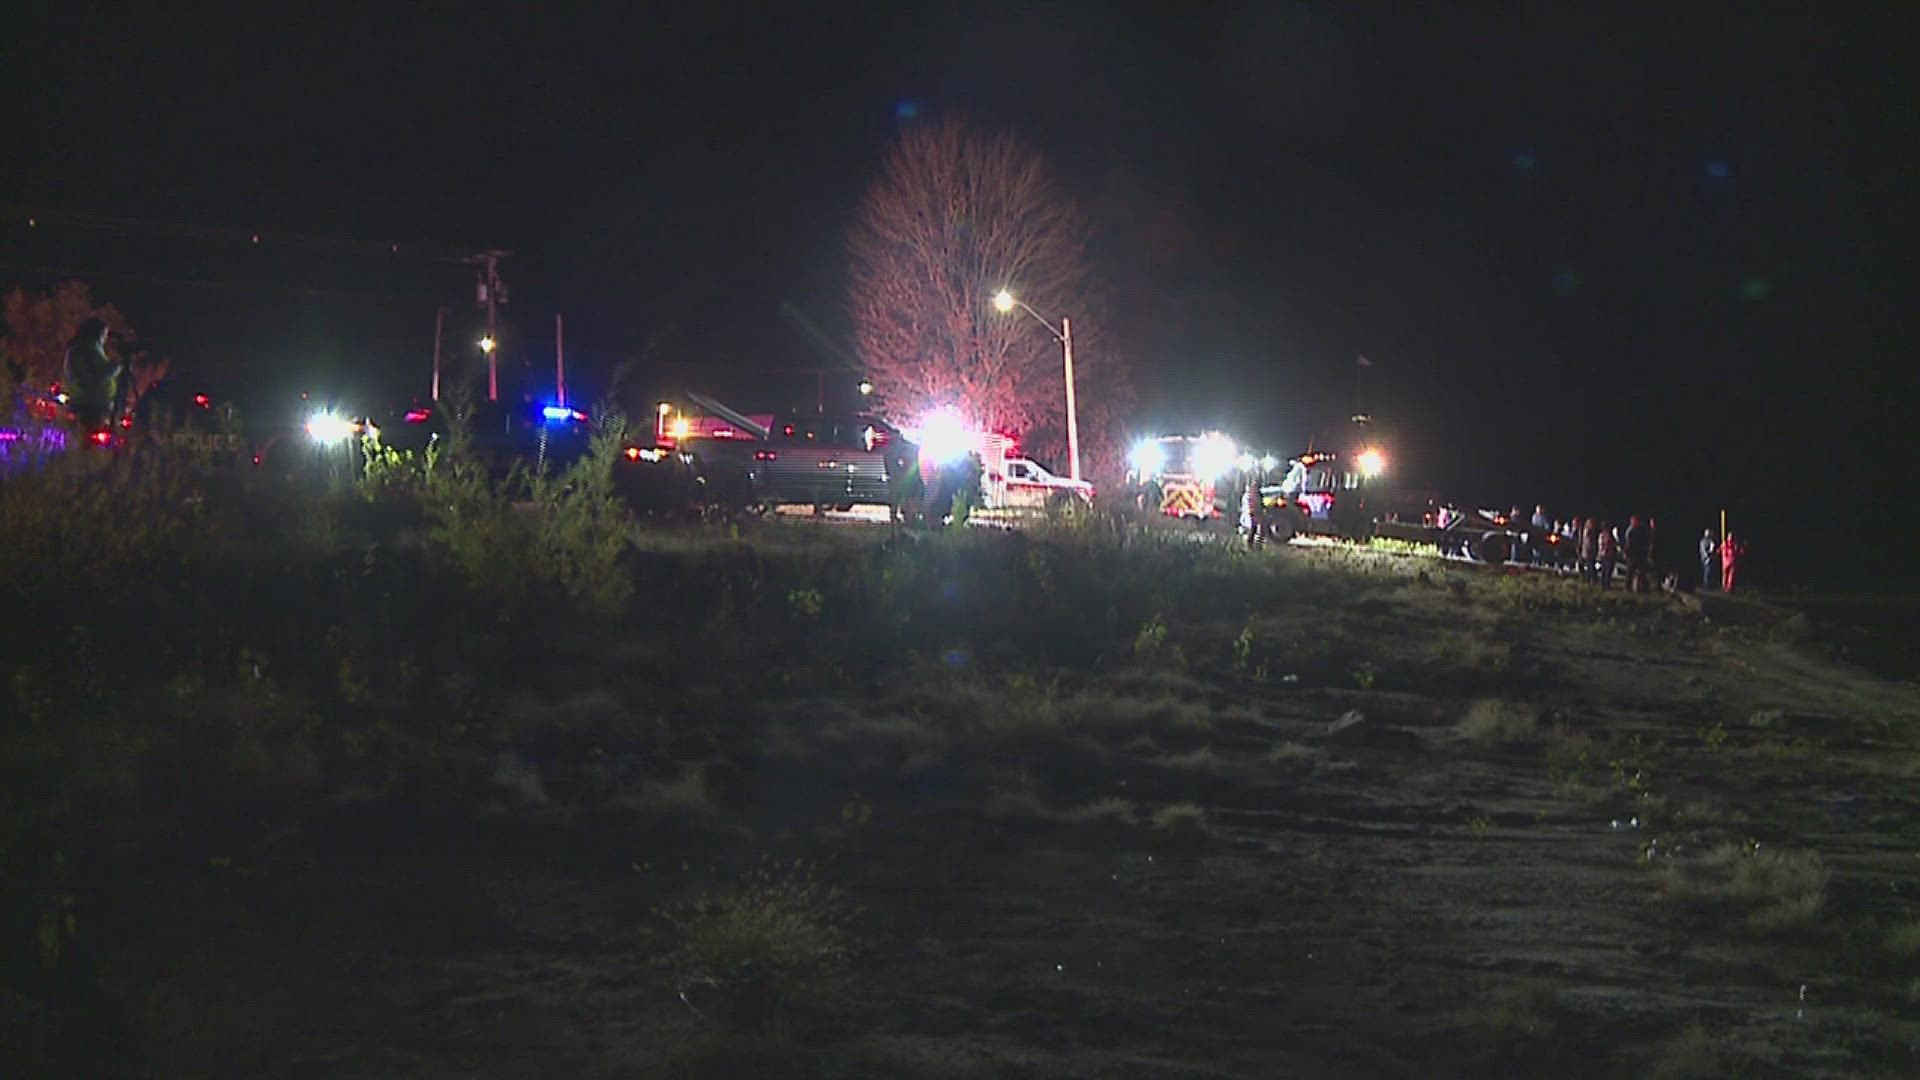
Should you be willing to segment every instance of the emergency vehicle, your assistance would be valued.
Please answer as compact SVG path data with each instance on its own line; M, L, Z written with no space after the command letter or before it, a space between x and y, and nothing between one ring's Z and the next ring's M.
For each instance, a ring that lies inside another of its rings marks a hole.
M1240 454L1234 440L1216 431L1203 434L1162 435L1137 442L1129 456L1128 486L1142 510L1174 517L1209 520L1225 512L1227 493L1220 484L1233 472Z

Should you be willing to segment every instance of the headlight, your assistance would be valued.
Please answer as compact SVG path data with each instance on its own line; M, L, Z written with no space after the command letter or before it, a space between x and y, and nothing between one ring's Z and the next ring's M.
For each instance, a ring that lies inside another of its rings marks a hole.
M1156 475L1165 466L1165 448L1156 440L1149 439L1138 442L1131 450L1128 458L1131 468L1142 477Z
M923 459L942 465L960 460L973 450L973 440L956 411L951 406L933 411L924 419L919 430L919 442Z
M1194 446L1192 453L1194 472L1199 476L1213 478L1224 476L1233 468L1238 456L1238 448L1232 439L1217 433L1210 433L1201 437Z
M328 443L343 441L349 439L355 434L357 426L354 422L330 413L314 414L306 423L305 430L315 442Z

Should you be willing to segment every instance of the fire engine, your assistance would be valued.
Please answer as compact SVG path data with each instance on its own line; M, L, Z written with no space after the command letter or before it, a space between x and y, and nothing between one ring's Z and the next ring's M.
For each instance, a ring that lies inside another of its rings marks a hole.
M1210 520L1226 510L1221 482L1232 473L1240 456L1234 440L1216 431L1202 434L1162 435L1137 442L1129 456L1128 484L1142 510L1171 516Z

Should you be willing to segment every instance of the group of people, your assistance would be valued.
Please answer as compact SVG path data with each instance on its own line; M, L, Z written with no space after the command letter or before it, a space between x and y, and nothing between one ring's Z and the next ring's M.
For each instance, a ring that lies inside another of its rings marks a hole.
M1630 516L1624 531L1615 523L1595 517L1555 520L1548 517L1544 506L1537 506L1531 518L1525 519L1517 507L1511 517L1516 522L1526 519L1531 529L1525 533L1528 558L1536 564L1570 561L1585 582L1610 590L1619 565L1625 563L1625 586L1630 592L1652 592L1656 581L1656 521L1650 517ZM1716 587L1731 594L1747 547L1729 531L1723 540L1716 541L1712 529L1706 529L1699 543L1700 574L1699 589L1708 591ZM1662 584L1670 590L1682 586L1678 572L1667 574ZM1549 553L1556 549L1563 553L1557 560Z

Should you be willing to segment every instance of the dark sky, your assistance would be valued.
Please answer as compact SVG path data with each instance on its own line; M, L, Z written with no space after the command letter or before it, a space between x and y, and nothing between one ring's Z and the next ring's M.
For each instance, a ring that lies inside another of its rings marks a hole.
M265 244L0 222L0 283L44 284L43 268L82 273L182 361L211 372L375 370L423 382L437 297L471 320L471 272L418 256L413 244L508 248L515 344L543 357L553 312L565 311L570 361L586 384L652 342L656 362L771 368L818 366L846 344L843 237L851 211L898 125L954 113L1018 131L1041 149L1103 226L1104 273L1127 301L1113 336L1140 372L1139 428L1220 426L1281 451L1335 435L1354 398L1357 354L1372 359L1365 394L1407 474L1465 499L1547 502L1555 511L1657 512L1676 539L1724 503L1749 526L1783 578L1914 562L1881 557L1920 536L1910 418L1916 396L1916 34L1911 5L1503 5L1465 14L1430 5L913 4L860 6L660 5L556 15L558 5L313 7L269 21L48 4L11 20L0 49L11 135L0 161L0 202L265 233ZM737 385L722 372L652 369L653 382ZM810 378L758 377L763 395L811 396ZM271 242L281 233L371 243L337 251Z

